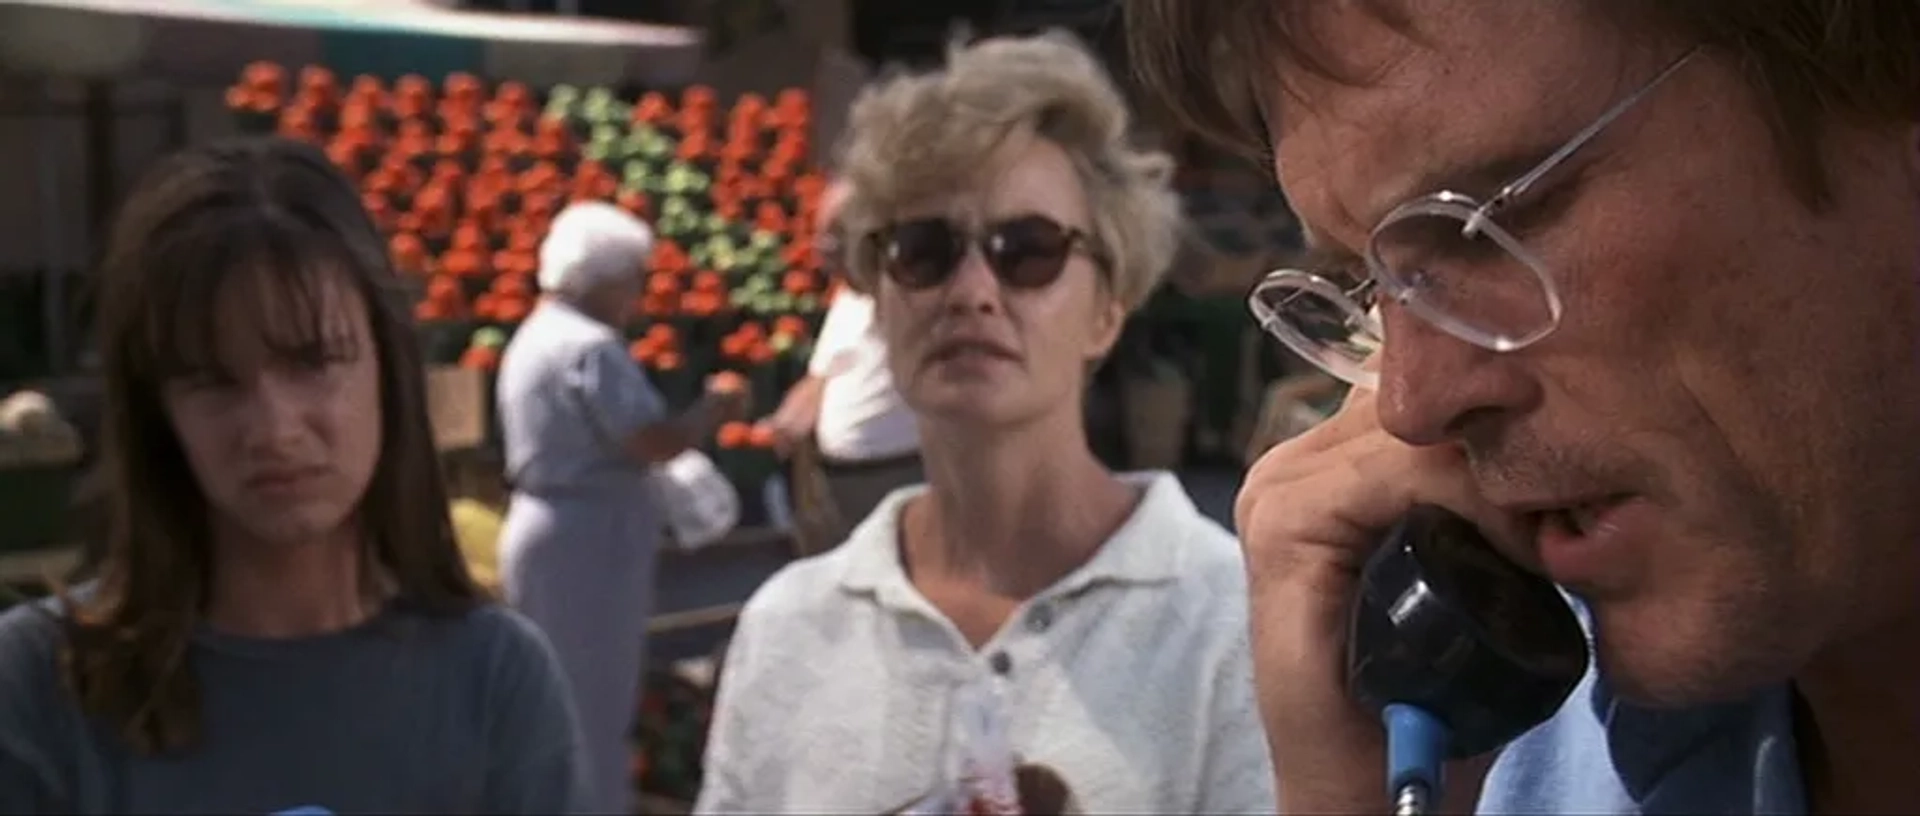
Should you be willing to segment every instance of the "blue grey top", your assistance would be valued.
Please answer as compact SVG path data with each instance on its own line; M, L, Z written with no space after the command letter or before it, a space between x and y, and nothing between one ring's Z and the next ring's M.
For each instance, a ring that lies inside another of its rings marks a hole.
M667 418L667 404L642 369L630 359L619 333L560 301L544 299L515 333L504 354L495 387L507 470L516 491L551 497L587 492L619 494L624 503L647 497L647 467L624 454L624 442L634 431Z
M194 637L188 657L200 687L202 740L190 751L162 758L140 756L82 713L58 676L57 659L64 633L54 605L24 603L0 614L0 814L198 813L576 813L581 809L583 775L575 717L551 648L532 623L491 603L457 616L428 616L396 601L371 621L338 633L294 639L252 639L203 630Z
M1795 740L1791 692L1786 686L1771 687L1742 702L1659 711L1617 699L1597 668L1591 670L1553 718L1509 745L1501 754L1484 784L1478 812L1488 814L1801 814L1807 811ZM1573 607L1592 637L1594 623L1577 599Z

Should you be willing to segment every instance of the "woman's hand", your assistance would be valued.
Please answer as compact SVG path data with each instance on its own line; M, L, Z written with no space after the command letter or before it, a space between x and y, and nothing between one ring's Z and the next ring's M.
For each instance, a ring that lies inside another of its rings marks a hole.
M750 384L745 378L735 372L722 372L709 376L705 384L705 398L717 413L720 421L732 421L744 417L751 404L752 397Z
M775 451L781 456L787 456L812 433L812 423L802 423L790 415L777 413L757 423L756 429L763 429L772 438Z

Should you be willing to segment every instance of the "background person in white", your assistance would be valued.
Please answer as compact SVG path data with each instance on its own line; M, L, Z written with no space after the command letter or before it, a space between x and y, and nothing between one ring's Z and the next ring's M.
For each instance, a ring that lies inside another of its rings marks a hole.
M892 490L924 481L915 416L895 387L888 365L884 341L874 326L874 299L849 287L842 287L831 304L808 362L808 374L790 390L775 414L767 420L782 448L790 451L811 437L823 460L822 467L838 513L838 526L822 537L835 546ZM844 255L840 233L834 226L849 191L844 182L836 181L829 188L821 205L817 243L830 274L841 275Z
M1097 59L1067 38L996 38L956 49L941 72L898 77L870 88L853 108L844 169L853 189L845 208L852 280L872 293L893 376L920 421L928 484L895 491L835 550L785 567L754 594L743 611L722 673L697 812L885 813L945 785L950 709L958 685L985 682L1004 686L1010 747L1023 761L1054 769L1086 813L1250 813L1274 809L1270 758L1253 700L1243 563L1233 536L1199 512L1171 473L1114 474L1089 450L1084 429L1084 380L1171 263L1180 216L1168 156L1129 145L1127 107Z

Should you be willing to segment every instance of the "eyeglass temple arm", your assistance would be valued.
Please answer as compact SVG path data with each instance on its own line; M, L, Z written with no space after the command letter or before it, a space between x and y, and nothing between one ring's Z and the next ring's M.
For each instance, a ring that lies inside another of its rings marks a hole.
M1699 51L1697 47L1683 54L1649 82L1619 101L1534 168L1504 187L1480 209L1481 214L1496 209L1511 199L1521 195L1569 156L1583 147L1602 131L1675 73Z

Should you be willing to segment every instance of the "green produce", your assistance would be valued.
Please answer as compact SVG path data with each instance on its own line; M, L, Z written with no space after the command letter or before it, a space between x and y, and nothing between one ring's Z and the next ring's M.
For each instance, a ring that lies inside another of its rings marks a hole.
M724 235L717 235L709 238L705 245L711 259L713 268L723 271L733 271L737 264L737 253L730 239Z
M565 120L574 114L579 104L579 90L571 85L557 85L550 91L543 114L543 118Z
M648 160L656 163L671 156L676 146L673 141L651 126L643 123L633 125L623 140L623 147L627 155Z
M616 98L610 89L603 87L596 87L588 90L577 111L582 118L593 124L604 124L627 121L631 116L631 106Z
M676 195L669 195L662 201L655 227L662 232L685 244L695 236L703 222L700 215L686 198Z
M619 143L623 135L619 127L615 125L602 123L593 125L590 130L589 144L600 145L611 148Z
M777 250L759 259L754 269L755 273L765 275L777 275L785 271L786 267L785 260Z
M658 174L653 172L644 161L629 159L623 164L621 186L624 191L640 191L652 196L662 192L663 181Z
M711 183L704 173L685 163L675 161L667 166L665 173L667 192L676 195L699 195L707 193Z
M640 155L655 162L664 162L673 156L677 146L672 139L649 128L652 136L644 141Z
M488 326L475 331L470 341L471 346L500 350L505 348L509 339L508 333L500 327Z

